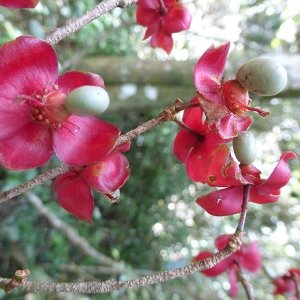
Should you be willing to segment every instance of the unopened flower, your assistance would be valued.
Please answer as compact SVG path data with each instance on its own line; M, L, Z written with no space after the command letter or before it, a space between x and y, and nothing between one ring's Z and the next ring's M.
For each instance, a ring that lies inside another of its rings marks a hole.
M145 34L144 39L151 37L150 44L152 48L158 47L164 49L167 53L171 52L173 45L173 41L172 34L178 32L189 29L192 17L188 9L183 6L180 1L176 0L138 0L137 7L137 11L136 15L137 21L140 25L147 27L147 30Z

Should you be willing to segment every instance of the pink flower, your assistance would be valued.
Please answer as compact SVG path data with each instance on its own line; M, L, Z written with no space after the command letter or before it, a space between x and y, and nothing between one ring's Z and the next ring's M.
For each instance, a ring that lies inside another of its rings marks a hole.
M233 178L236 179L235 185L241 185L240 180L243 180L240 170L238 166L231 157L229 148L226 144L230 139L225 140L220 137L217 132L210 129L207 122L203 120L203 110L199 107L193 107L185 110L182 121L190 130L184 128L179 131L174 140L174 154L186 167L187 173L191 180L206 183L211 186L227 186L227 180L229 177L230 183L234 182ZM197 103L197 99L195 98L190 101L190 103Z
M275 295L279 295L279 294L283 295L288 294L291 296L291 299L297 299L296 296L296 288L294 280L298 280L299 283L300 273L300 269L289 269L286 274L280 277L273 279L273 283L275 287L275 289L273 293ZM295 277L293 280L293 276L295 276Z
M252 123L252 119L243 113L247 110L253 110L264 116L269 114L257 108L248 107L249 99L248 91L240 85L237 80L224 81L222 79L230 46L230 42L227 42L218 47L211 46L200 58L194 68L194 83L196 88L197 88L200 104L204 111L208 120L209 125L217 130L221 137L226 138L232 138L238 135L239 132L248 130Z
M158 47L164 49L168 53L172 51L173 43L172 34L178 32L189 29L192 17L189 11L177 0L138 0L137 10L136 14L137 22L138 23L143 26L148 27L144 37L144 39L151 37L150 44L152 48Z
M266 179L260 179L260 171L251 165L240 166L243 177L251 185L250 196L250 201L259 204L273 203L280 197L280 189L287 184L291 176L291 172L288 166L288 161L291 159L296 158L296 154L292 152L284 152L281 156L279 161L270 176ZM243 186L234 186L236 182L234 177L231 185L229 178L227 188L214 191L202 197L199 197L196 201L198 205L212 215L217 216L223 216L230 215L241 212L241 208L243 199Z
M79 219L84 220L91 221L92 216L94 209L94 201L92 191L94 189L99 192L105 194L107 197L112 198L112 194L114 193L125 184L129 176L129 163L126 157L118 151L113 151L100 161L96 163L86 167L76 169L57 177L54 184L54 190L57 196L59 204L70 213L74 215ZM117 148L121 150L125 149Z
M39 2L39 0L0 0L0 5L5 7L12 8L34 8Z
M210 277L215 277L226 271L228 272L230 287L230 296L235 298L238 294L238 282L237 273L239 270L239 268L248 270L250 272L254 273L258 272L261 266L261 258L258 247L256 242L252 242L246 247L242 246L238 251L234 253L228 258L220 262L216 265L208 270L202 271L203 274ZM221 235L215 240L215 244L218 250L223 250L227 246L229 238L232 236L230 235ZM203 251L198 254L194 259L194 261L199 261L206 258L210 257L214 254L208 251Z
M46 42L31 36L23 36L0 47L0 120L1 127L0 136L0 162L8 169L26 169L38 167L47 162L55 151L59 159L65 163L74 166L91 164L105 158L113 149L120 132L118 128L95 117L81 117L69 114L63 106L63 102L67 94L75 88L86 85L104 87L104 83L101 77L95 74L71 71L58 76L58 64L56 54L51 45Z

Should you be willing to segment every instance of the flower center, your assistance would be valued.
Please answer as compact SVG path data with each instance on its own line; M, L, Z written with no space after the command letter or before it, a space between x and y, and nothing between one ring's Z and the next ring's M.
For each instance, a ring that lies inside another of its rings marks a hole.
M47 126L53 129L61 128L62 123L70 114L64 106L64 102L66 95L60 91L58 85L54 85L49 88L45 88L42 95L37 93L31 96L24 95L20 95L18 98L22 100L22 103L28 103L31 107L31 115L32 119L36 122L42 123Z
M165 16L168 12L168 10L164 2L164 0L160 0L158 1L159 3L159 13L161 16Z

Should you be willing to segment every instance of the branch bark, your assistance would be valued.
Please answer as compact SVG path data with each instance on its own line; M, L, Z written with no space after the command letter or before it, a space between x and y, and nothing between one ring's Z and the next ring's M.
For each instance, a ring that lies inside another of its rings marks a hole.
M46 41L47 41L51 44L55 44L57 43L66 37L77 31L92 21L117 7L121 7L122 8L130 6L136 3L138 0L103 0L100 4L88 11L83 15L79 18L73 21L66 25L56 29L56 30L46 37Z

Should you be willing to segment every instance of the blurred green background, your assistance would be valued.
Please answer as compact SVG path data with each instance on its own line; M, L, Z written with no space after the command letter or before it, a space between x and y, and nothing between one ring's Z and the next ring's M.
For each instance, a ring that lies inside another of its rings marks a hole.
M299 154L300 84L300 1L288 0L202 0L190 1L184 1L194 16L190 31L174 35L175 47L169 57L160 49L151 49L146 41L142 40L145 29L135 23L135 8L117 9L95 21L55 46L59 57L61 71L77 68L98 73L104 77L107 90L111 95L112 105L103 117L119 126L124 133L154 116L165 106L171 103L178 97L186 102L194 95L193 78L193 64L211 44L231 40L232 46L227 71L227 77L233 76L239 65L248 59L263 55L273 56L287 67L289 80L288 88L275 98L263 98L253 97L254 103L270 110L272 114L266 120L253 115L255 120L253 130L258 137L259 155L256 165L267 177L282 151L291 150ZM29 279L58 282L63 281L102 280L113 278L125 280L154 271L187 265L193 256L203 249L214 250L214 239L220 234L233 232L239 216L218 218L210 216L195 204L195 197L210 190L205 186L195 184L188 180L184 167L173 157L172 144L178 128L176 124L167 123L134 140L131 149L126 155L130 162L131 172L130 181L121 189L121 203L110 206L104 197L95 193L95 213L91 224L78 221L57 205L50 183L32 189L42 200L44 206L58 218L76 230L91 246L117 262L112 266L104 266L69 240L64 233L53 226L48 217L44 215L23 196L0 204L0 277L11 277L16 269L29 268L32 274ZM257 299L274 299L272 295L273 288L267 275L276 276L282 275L287 269L300 267L300 187L299 182L300 174L298 162L290 163L294 175L288 186L283 189L281 199L275 204L262 206L251 204L246 225L247 241L258 240L263 258L264 270L255 275L245 274L252 284ZM173 299L230 299L228 295L229 284L226 273L213 279L197 274L188 277L149 287L115 292L104 295L76 295L72 294L38 295L16 292L6 295L0 290L0 299ZM66 24L97 4L94 0L71 1L63 0L42 0L35 10L12 10L0 9L0 40L1 44L23 34L30 34L43 38L55 28ZM54 158L48 165L36 170L17 172L0 169L0 186L2 190L7 190L58 164ZM241 287L238 299L246 299Z

